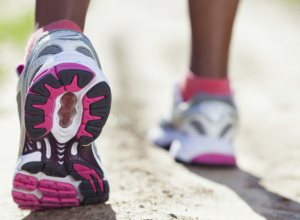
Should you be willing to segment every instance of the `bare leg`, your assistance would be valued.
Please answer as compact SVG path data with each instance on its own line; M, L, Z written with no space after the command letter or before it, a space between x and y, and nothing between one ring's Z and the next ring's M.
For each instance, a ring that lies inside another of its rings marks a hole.
M38 29L53 22L60 20L67 19L75 22L83 31L84 27L85 19L88 7L90 0L36 0L35 24L35 29Z
M227 77L227 69L229 48L231 36L232 28L238 4L239 0L189 0L189 5L190 17L192 32L192 50L190 67L192 72L199 76L219 78L218 77Z

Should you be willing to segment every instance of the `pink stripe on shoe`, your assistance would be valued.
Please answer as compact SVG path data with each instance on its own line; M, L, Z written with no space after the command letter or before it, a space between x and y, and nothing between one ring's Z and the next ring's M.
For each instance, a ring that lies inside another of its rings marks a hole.
M73 166L74 170L81 176L89 181L95 193L96 193L96 188L95 183L92 177L92 176L96 179L97 179L99 186L101 190L102 193L104 189L102 180L94 169L88 167L81 164L74 163Z
M105 96L101 96L93 98L88 98L87 94L86 96L85 94L82 100L83 105L84 109L89 109L90 105L91 104L98 101L103 99L104 97L105 99Z
M200 155L194 158L192 161L194 163L208 164L215 165L227 165L232 166L236 165L236 161L235 157L230 155L216 154L207 154L203 155Z

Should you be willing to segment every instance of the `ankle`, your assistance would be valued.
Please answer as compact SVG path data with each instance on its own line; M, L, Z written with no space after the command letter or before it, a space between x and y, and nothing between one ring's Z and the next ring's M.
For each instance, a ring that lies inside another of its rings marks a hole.
M183 98L184 101L186 101L193 97L197 94L202 93L206 93L210 95L221 96L231 96L232 93L230 87L230 82L228 78L226 77L208 77L198 76L194 74L191 70L188 70L186 74L182 77L179 84L180 88Z

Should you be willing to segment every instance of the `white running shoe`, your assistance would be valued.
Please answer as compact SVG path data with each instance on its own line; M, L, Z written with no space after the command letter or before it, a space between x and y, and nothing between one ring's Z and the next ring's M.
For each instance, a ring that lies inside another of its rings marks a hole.
M111 94L109 84L101 69L97 55L91 43L82 33L67 29L58 29L44 33L37 39L19 79L17 98L21 129L19 159L14 172L12 195L14 200L21 209L48 209L98 203L107 201L109 196L109 184L107 175L102 165L93 142L100 134L110 112L111 100Z
M169 148L169 152L173 155L176 160L185 163L192 163L216 165L232 166L236 165L236 162L234 154L234 148L232 144L232 139L235 132L237 121L237 112L234 104L232 98L224 96L213 96L203 93L198 94L193 98L186 102L183 101L177 84L175 85L174 96L173 109L169 119L163 119L158 127L151 129L149 133L150 140L157 145L164 148Z

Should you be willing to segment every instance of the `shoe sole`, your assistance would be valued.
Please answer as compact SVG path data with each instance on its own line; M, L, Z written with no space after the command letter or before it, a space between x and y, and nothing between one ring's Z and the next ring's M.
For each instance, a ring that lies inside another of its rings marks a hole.
M99 169L98 169L80 161L72 161L67 167L65 173L65 177L51 177L40 171L44 171L47 166L48 165L41 162L33 162L22 165L22 170L29 170L34 173L27 174L26 171L20 171L16 172L13 182L13 186L12 195L14 202L18 204L21 209L41 210L59 208L71 206L78 206L81 204L89 204L102 203L108 200L109 186L107 181L103 179L105 174ZM48 170L45 172L49 172L49 168Z
M50 132L53 126L53 117L57 97L67 92L78 92L88 85L95 76L94 72L85 66L78 64L72 64L64 63L47 69L38 76L33 82L29 89L25 104L25 125L27 133L32 139L37 139L44 136ZM81 124L76 135L80 143L84 145L87 145L94 141L100 134L110 112L111 96L110 88L106 82L100 82L89 89L82 99L83 110Z
M109 184L104 170L97 156L91 143L99 136L109 115L111 103L111 94L109 85L99 77L88 67L75 63L62 63L46 69L34 78L28 91L24 106L25 110L25 126L27 134L23 151L18 163L13 180L12 196L14 201L22 209L35 209L39 210L59 208L84 204L103 203L109 199ZM61 133L55 128L64 120L71 122L66 126L73 130L72 123L77 129L72 134L66 133L64 141L58 141L53 133ZM79 120L75 123L69 113L73 109ZM66 98L67 102L62 102L64 95L70 96ZM73 101L68 101L69 97L75 97ZM76 108L73 106L76 99Z

